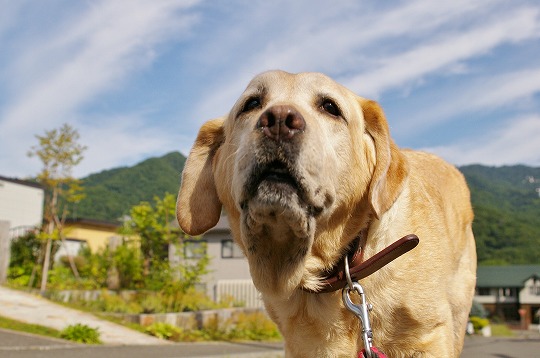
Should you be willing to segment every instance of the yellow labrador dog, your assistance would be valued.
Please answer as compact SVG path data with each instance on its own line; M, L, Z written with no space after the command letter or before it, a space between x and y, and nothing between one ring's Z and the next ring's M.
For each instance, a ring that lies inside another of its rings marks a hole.
M261 294L268 312L283 334L287 357L355 357L362 348L361 331L358 319L344 307L340 291L325 292L325 279L343 259L359 237L364 259L368 259L406 234L415 233L421 240L416 248L361 281L369 300L374 306L371 316L374 345L390 357L460 357L475 285L476 267L476 251L471 225L473 218L469 192L463 177L454 167L430 154L400 149L393 142L382 110L376 102L361 98L324 75L315 73L292 74L280 71L270 71L255 77L226 117L209 121L202 126L185 166L177 206L177 215L181 228L188 234L199 235L217 224L223 206L228 214L233 237L247 257L253 281Z

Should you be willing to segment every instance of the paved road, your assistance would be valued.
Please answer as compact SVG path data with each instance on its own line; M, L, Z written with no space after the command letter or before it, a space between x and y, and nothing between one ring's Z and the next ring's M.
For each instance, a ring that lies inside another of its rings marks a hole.
M226 343L222 342L198 343L182 343L163 345L103 345L97 346L77 344L61 340L48 338L22 333L0 329L0 358L93 358L97 357L102 358L186 358L190 357L221 358L231 357L254 358L274 358L283 357L283 348L281 343Z
M105 358L190 358L224 358L228 357L249 358L283 358L282 344L278 343L183 343L153 346L149 345L139 346L130 345L124 346L107 345L101 346L88 346L16 332L0 329L0 357L13 358L92 358L96 357ZM532 333L515 338L501 338L467 337L461 358L535 358L540 357L540 335Z
M536 358L540 357L540 336L536 334L531 334L532 337L514 338L505 338L493 337L489 338L479 337L466 337L465 346L461 356L461 358Z

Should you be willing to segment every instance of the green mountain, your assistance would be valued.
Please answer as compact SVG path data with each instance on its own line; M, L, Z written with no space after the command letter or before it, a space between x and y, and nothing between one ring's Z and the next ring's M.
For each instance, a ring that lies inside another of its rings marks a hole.
M520 166L490 167L479 165L469 165L460 168L466 178L470 188L475 215L474 229L477 245L479 264L540 264L540 198L537 190L540 186L540 168ZM73 214L77 217L114 221L129 213L131 207L143 201L152 201L155 196L163 197L165 193L176 193L179 187L180 177L186 158L178 152L172 152L158 158L150 158L132 167L117 168L90 175L82 180L86 195L85 199L79 203Z
M73 212L74 216L81 218L88 218L111 221L119 220L124 215L129 214L130 208L142 201L152 202L155 196L162 198L166 192L177 194L180 183L180 177L186 158L178 152L171 152L161 157L148 159L132 167L122 167L104 171L94 174L82 179L82 183L86 196L77 206Z
M464 174L471 190L471 195L475 216L473 227L477 244L478 260L480 264L540 264L540 199L538 189L540 185L540 168L521 166L488 167L479 165L471 165L459 168Z

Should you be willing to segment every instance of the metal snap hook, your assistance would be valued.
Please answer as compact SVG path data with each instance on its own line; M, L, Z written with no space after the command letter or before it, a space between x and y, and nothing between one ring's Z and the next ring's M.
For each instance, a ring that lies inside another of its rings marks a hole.
M366 297L362 286L357 282L352 282L349 270L348 259L345 257L345 273L347 281L347 286L342 291L342 297L345 307L356 315L360 319L362 328L362 337L365 348L365 352L368 358L372 358L373 335L369 318L369 312L372 308L370 304L367 303ZM353 302L350 297L350 292L355 290L361 299L361 303L358 305Z

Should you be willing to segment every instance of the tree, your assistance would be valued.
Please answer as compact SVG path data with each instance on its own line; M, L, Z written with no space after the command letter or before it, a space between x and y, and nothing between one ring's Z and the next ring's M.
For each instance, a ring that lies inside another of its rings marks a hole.
M176 197L170 193L166 193L163 199L154 196L154 205L148 202L143 202L131 208L130 217L124 226L124 234L139 234L141 252L143 259L143 276L155 279L169 274L171 269L169 258L169 246L174 245L176 254L180 256L180 263L177 269L185 289L191 287L200 281L201 276L207 273L207 266L209 261L206 251L198 254L197 260L186 261L183 248L185 235L178 226L172 224L176 217Z
M50 263L52 240L64 240L63 227L68 210L70 204L79 202L84 196L80 182L72 176L72 169L82 161L84 152L87 147L79 144L79 133L68 124L64 124L60 128L45 132L44 136L36 135L39 144L32 147L27 156L32 157L37 156L42 163L43 167L37 178L39 183L45 187L44 224L39 237L46 242L44 257L40 290L43 294L46 288ZM78 277L77 268L70 257L70 265L76 277Z

